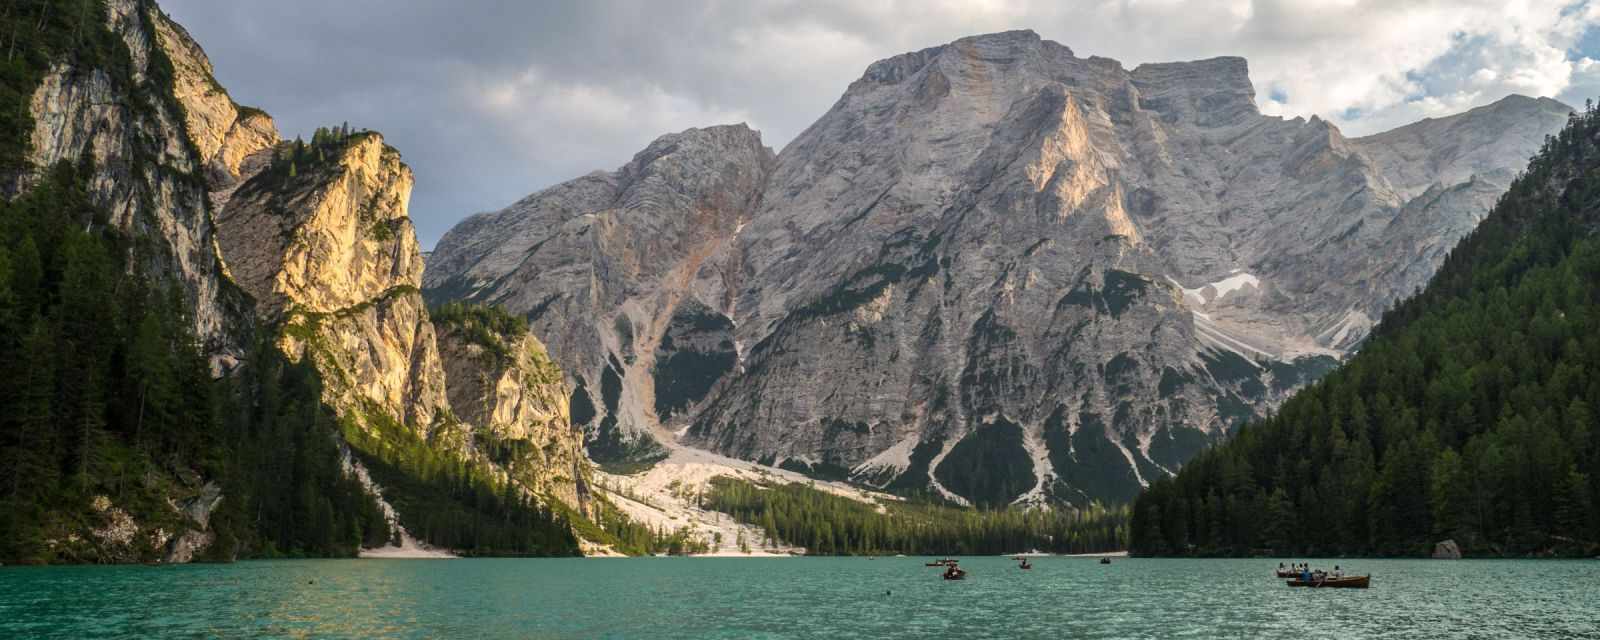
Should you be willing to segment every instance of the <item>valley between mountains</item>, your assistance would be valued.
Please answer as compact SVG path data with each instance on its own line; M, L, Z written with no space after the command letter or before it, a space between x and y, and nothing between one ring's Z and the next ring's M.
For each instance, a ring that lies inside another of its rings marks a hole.
M198 43L151 0L77 0L8 11L0 26L29 25L6 61L0 160L0 364L22 374L1 393L0 558L9 563L136 563L293 556L576 555L1092 551L1126 548L1132 500L1353 357L1389 309L1427 284L1573 110L1551 99L1513 96L1465 112L1352 139L1326 120L1263 116L1243 58L1123 66L1020 30L975 36L874 62L814 124L776 152L745 124L714 124L661 136L616 170L593 172L460 222L426 255L409 218L413 171L380 133L336 122L289 141L266 110L234 102Z

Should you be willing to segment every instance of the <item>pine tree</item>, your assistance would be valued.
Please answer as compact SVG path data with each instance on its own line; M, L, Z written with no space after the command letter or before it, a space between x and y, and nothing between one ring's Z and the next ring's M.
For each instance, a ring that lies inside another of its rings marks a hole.
M44 274L39 251L31 234L23 236L12 253L11 264L11 290L15 298L15 312L18 318L29 318L43 307L43 290Z
M1568 465L1557 481L1553 499L1555 506L1553 513L1554 531L1557 535L1576 541L1590 541L1590 523L1593 506L1588 489L1588 476L1578 472L1572 465Z
M31 499L38 497L46 488L54 486L57 475L56 454L56 413L53 406L56 393L55 340L47 321L41 318L36 320L22 344L22 359L29 365L21 371L22 385L13 411L3 419L13 421L12 436L13 458L9 466L12 470L11 495Z
M1467 529L1468 520L1466 513L1468 506L1470 484L1459 455L1452 449L1447 448L1439 453L1433 464L1429 492L1434 536L1441 538L1453 538L1464 541L1470 538Z
M1283 552L1293 549L1293 524L1295 517L1293 506L1284 490L1279 487L1269 494L1263 516L1265 520L1263 538L1263 543L1265 547Z
M142 448L147 447L149 434L163 434L170 423L173 406L174 382L170 355L173 348L167 341L160 321L155 313L147 312L136 328L133 342L127 356L128 377L134 381L137 405L134 421L134 444Z

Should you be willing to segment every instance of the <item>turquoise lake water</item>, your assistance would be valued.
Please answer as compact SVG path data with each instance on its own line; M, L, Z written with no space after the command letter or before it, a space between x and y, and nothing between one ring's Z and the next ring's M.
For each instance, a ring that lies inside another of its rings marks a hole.
M0 568L0 638L293 637L514 638L1325 638L1600 638L1600 561L1492 561L1344 560L1315 563L1374 575L1368 590L1290 589L1270 574L1277 561L1117 559L1111 566L1080 558L1037 558L1030 572L1003 558L964 558L967 581L945 581L920 558L912 558L323 560L246 562L229 565Z

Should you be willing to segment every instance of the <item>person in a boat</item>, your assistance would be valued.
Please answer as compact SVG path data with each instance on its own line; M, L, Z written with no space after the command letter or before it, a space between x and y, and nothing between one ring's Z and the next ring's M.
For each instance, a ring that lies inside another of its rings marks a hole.
M1332 577L1336 579L1342 578L1343 574L1340 566L1336 565L1333 572Z

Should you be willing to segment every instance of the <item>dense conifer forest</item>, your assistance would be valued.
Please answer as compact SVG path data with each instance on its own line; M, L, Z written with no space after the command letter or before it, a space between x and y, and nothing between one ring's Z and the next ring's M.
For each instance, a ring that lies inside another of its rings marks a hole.
M759 527L768 537L744 543L754 548L779 542L803 547L812 555L875 555L901 553L911 555L987 555L1028 552L1085 553L1126 549L1127 507L1106 508L1096 505L1081 509L972 509L921 501L883 502L883 510L857 500L838 496L801 483L765 485L720 476L711 480L711 490L697 499L703 507L732 515L737 521Z
M1339 369L1286 402L1274 417L1243 428L1230 442L1198 455L1176 477L1155 482L1134 503L1132 549L1135 553L1217 555L1253 553L1415 555L1427 553L1437 540L1455 539L1468 555L1593 554L1600 539L1600 517L1593 508L1600 491L1600 456L1595 433L1600 394L1600 226L1600 116L1591 104L1546 144L1481 225L1454 249L1427 288L1388 313L1359 353Z
M7 561L102 560L86 541L71 538L103 516L94 498L101 495L145 524L166 522L168 532L184 524L164 500L199 493L202 481L221 478L226 499L212 523L222 543L212 547L221 557L288 554L349 555L364 541L384 541L390 533L371 500L341 473L330 413L320 404L320 383L308 366L287 363L271 345L257 345L247 368L236 378L215 381L176 288L124 268L139 243L108 226L105 214L91 204L79 169L62 163L24 196L0 203L0 368L13 375L0 390L0 558Z

